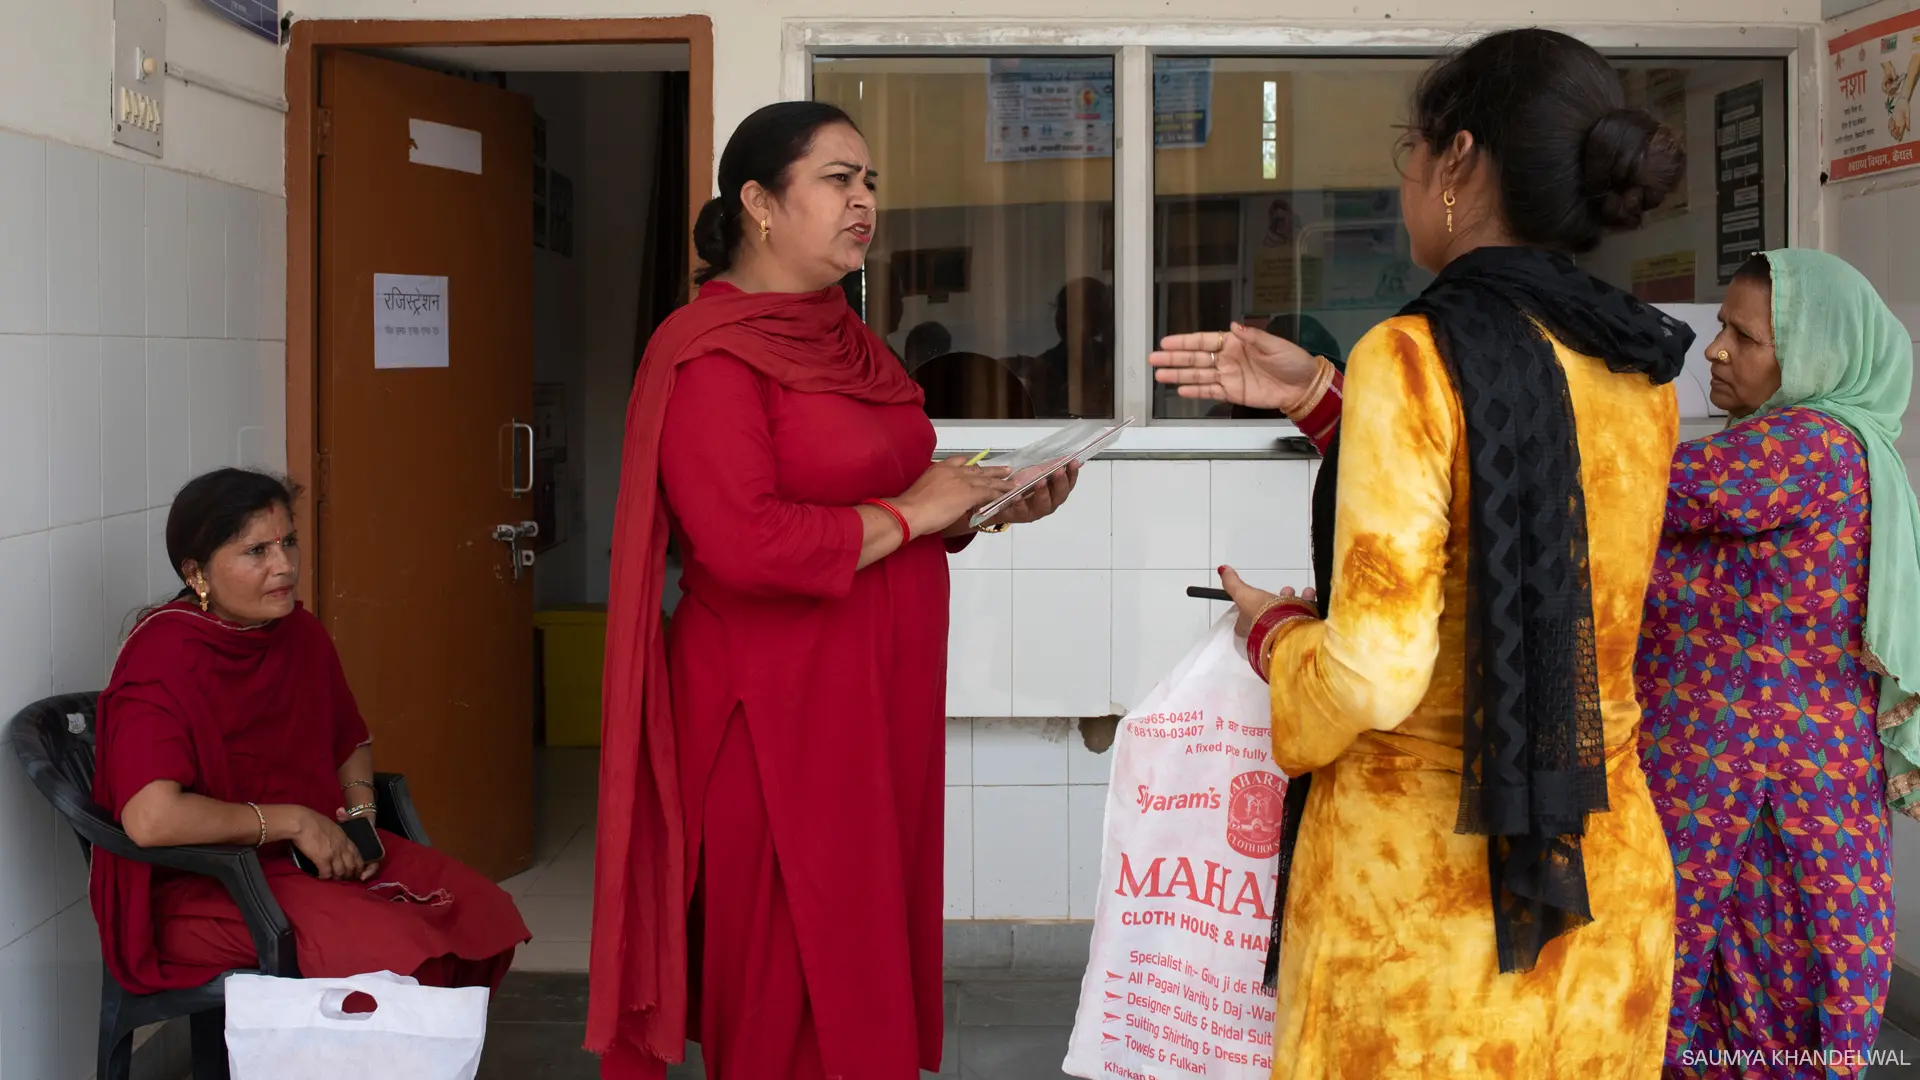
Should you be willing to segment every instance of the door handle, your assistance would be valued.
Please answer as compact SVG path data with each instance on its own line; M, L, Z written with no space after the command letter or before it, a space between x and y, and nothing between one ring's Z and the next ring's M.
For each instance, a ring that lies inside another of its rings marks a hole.
M532 424L515 420L510 423L514 436L514 441L517 445L519 433L524 430L526 438L526 482L524 487L519 483L518 454L512 465L513 476L510 493L515 498L531 493L535 486L535 430Z
M538 522L524 521L517 524L501 524L494 527L492 535L494 540L508 544L514 581L520 581L525 570L530 570L535 564L535 551L521 548L521 542L539 536Z

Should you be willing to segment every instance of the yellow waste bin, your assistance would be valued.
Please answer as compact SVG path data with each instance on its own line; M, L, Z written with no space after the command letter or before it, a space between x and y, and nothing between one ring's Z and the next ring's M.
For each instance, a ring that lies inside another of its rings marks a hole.
M602 679L606 631L606 605L561 605L535 614L534 623L542 632L546 745L552 746L598 746L600 742Z

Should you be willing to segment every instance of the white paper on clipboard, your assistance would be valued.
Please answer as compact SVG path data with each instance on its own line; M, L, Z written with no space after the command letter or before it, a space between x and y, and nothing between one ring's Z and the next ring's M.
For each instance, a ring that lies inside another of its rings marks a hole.
M1083 464L1113 442L1126 427L1134 423L1133 416L1120 421L1084 420L1071 424L1042 439L1010 453L987 458L982 465L1009 468L1015 489L979 510L970 520L970 527L977 528L989 521L1009 504L1017 500L1054 473L1072 464Z

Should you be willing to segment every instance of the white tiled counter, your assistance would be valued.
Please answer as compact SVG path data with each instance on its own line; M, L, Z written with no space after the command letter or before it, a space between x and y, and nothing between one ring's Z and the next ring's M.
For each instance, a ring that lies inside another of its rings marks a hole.
M1269 588L1312 584L1308 519L1315 460L1099 460L1088 465L1072 498L1054 518L978 539L954 560L948 715L956 717L1085 717L1121 714L1140 700L1203 633L1225 606L1187 598L1187 586L1215 584L1214 567L1230 563L1250 581Z
M1098 882L1103 819L1112 757L1088 751L1079 720L1127 713L1183 657L1227 606L1186 597L1187 586L1215 584L1214 566L1231 564L1251 582L1268 587L1311 585L1309 498L1318 461L1291 460L1124 460L1091 462L1067 506L1050 520L979 538L954 561L948 704L946 918L953 920L1082 920L1091 918Z

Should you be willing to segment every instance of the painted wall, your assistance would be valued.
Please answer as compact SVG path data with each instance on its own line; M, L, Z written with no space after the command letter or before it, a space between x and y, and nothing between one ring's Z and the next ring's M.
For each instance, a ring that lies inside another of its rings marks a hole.
M8 0L0 5L0 128L41 136L151 165L154 159L112 146L109 102L113 57L113 0ZM282 114L171 79L166 87L163 165L184 172L208 176L263 192L283 194ZM221 20L197 0L163 0L168 8L166 60L276 98L284 94L281 53L276 47Z

